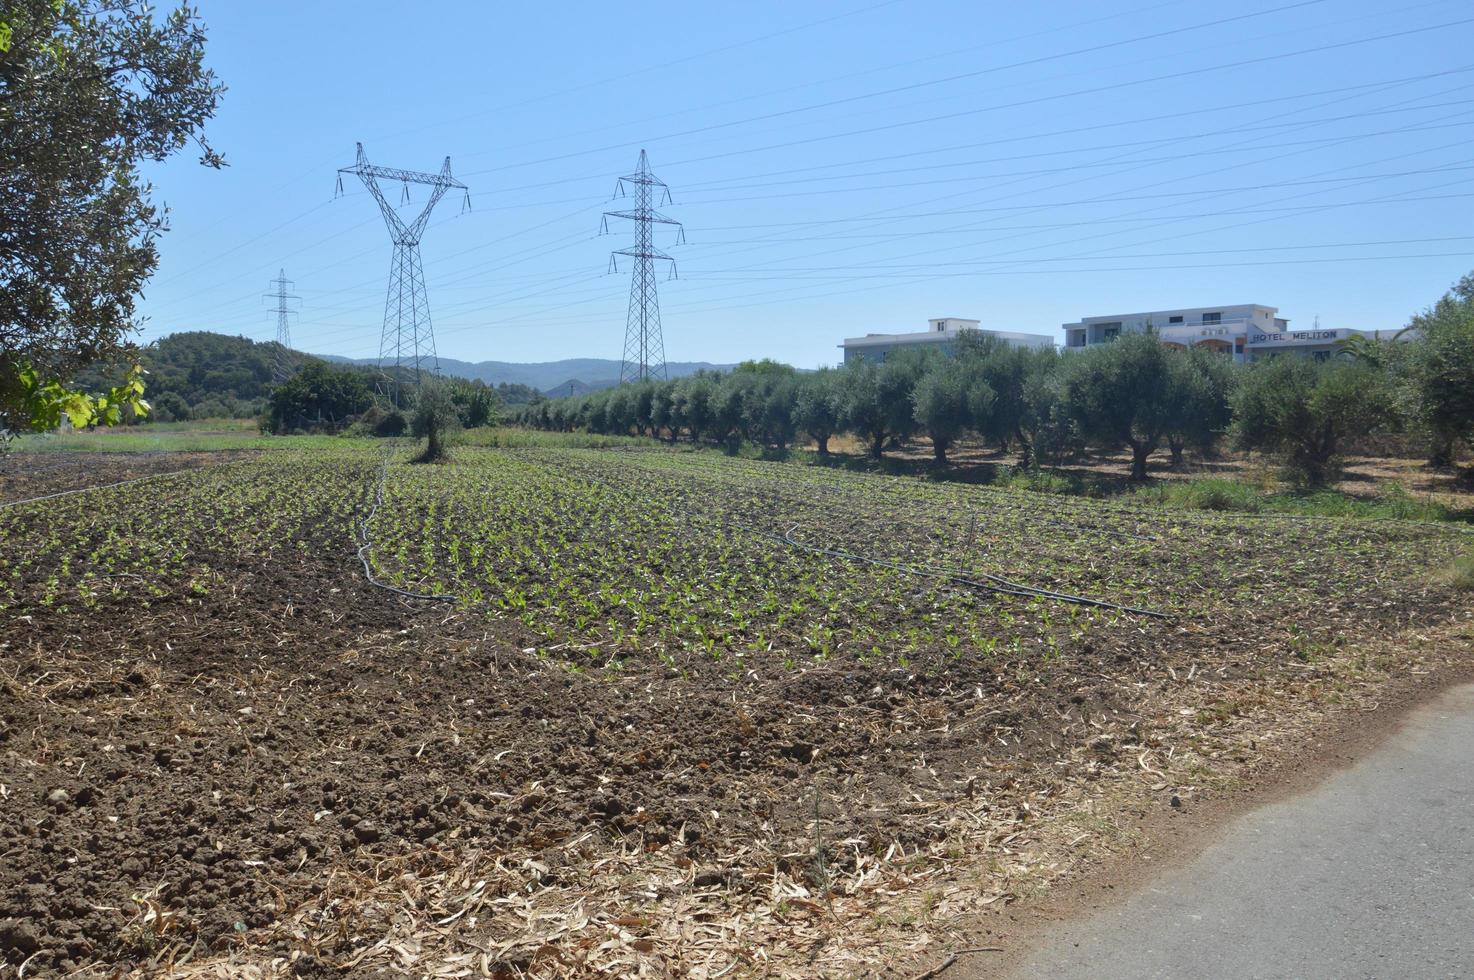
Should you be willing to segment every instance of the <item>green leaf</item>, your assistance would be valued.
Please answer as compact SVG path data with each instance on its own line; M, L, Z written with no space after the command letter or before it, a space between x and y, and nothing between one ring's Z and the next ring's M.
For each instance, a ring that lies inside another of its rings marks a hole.
M80 392L69 392L61 399L59 407L75 428L84 428L92 422L96 414L94 402L90 397Z

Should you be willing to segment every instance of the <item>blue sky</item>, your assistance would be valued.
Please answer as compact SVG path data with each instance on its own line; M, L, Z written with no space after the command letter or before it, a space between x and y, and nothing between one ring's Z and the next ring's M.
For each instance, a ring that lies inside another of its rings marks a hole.
M334 200L335 168L352 164L357 140L375 164L434 171L446 155L472 194L470 213L451 195L436 210L422 246L435 334L442 357L522 361L621 356L628 273L607 274L609 251L629 244L628 226L599 238L599 216L643 147L674 197L666 213L684 222L688 243L656 238L678 261L678 279L660 282L666 352L671 360L729 361L768 356L806 367L835 362L843 336L924 328L927 317L970 316L990 327L1048 333L1083 315L1246 302L1274 305L1297 326L1395 328L1474 266L1474 17L1467 1L1163 2L996 4L976 0L692 3L435 4L293 3L201 0L212 65L229 87L208 135L232 166L209 172L185 153L148 173L172 215L159 269L143 300L144 339L200 328L271 340L276 327L261 295L282 267L303 300L293 346L317 353L377 355L391 246L381 216L360 185Z

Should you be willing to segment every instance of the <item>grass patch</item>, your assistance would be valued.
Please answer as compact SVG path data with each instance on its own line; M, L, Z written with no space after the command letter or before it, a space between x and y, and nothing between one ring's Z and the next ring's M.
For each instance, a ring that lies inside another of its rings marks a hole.
M373 441L372 437L356 433L274 436L261 433L254 420L228 419L140 425L88 431L23 436L13 447L21 453L98 452L133 453L322 448L356 440ZM494 427L460 431L448 440L450 444L498 448L583 448L652 447L662 445L657 440L636 437L547 432L505 427Z
M1089 495L1085 481L1076 476L1039 468L1026 469L1015 467L1005 467L999 474L993 485L1003 488L1061 495Z
M24 435L14 443L14 450L21 453L98 453L195 452L323 446L340 444L345 437L325 435L273 436L262 434L253 419L223 419L169 423L158 423L72 432Z
M1392 484L1381 496L1365 497L1328 489L1266 493L1249 483L1215 478L1161 483L1137 489L1132 495L1133 499L1146 503L1183 509L1251 513L1277 513L1321 517L1434 521L1457 521L1461 517L1442 504L1414 497L1398 484Z
M629 447L659 447L665 445L658 440L644 437L593 434L584 432L562 433L512 427L490 427L466 430L458 434L456 444L492 448L518 448L563 449L571 448L594 449Z
M1157 484L1137 489L1133 494L1134 498L1146 503L1191 510L1224 511L1255 513L1264 510L1271 499L1251 485L1224 479L1206 479Z

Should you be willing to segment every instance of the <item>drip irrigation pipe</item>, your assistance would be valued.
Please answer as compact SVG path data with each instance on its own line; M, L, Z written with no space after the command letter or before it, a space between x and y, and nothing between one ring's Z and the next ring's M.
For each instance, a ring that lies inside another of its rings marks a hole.
M20 500L0 503L0 509L4 509L58 498L70 495L78 494L130 485L160 478L194 472L194 468L153 474L107 484L89 487L71 489Z
M374 503L359 525L359 539L361 543L357 551L357 555L363 566L365 577L371 585L407 598L436 601L457 601L458 597L450 594L440 594L418 593L399 588L381 581L373 574L368 555L372 545L367 528L383 502L383 492L387 474L387 454L381 462L381 470L376 487Z

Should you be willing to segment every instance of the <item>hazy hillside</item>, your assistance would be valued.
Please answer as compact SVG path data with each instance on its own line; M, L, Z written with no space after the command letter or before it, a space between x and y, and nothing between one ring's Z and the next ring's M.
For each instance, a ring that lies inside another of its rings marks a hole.
M443 373L496 385L502 383L527 385L551 395L566 394L571 382L575 387L575 393L612 386L619 381L620 361L595 358L576 358L547 362L521 363L494 361L470 362L442 357L438 360ZM669 362L667 368L670 377L680 377L693 374L700 370L729 370L733 365L715 364L704 362ZM332 355L317 355L326 360L346 363L377 364L374 358L345 358Z

